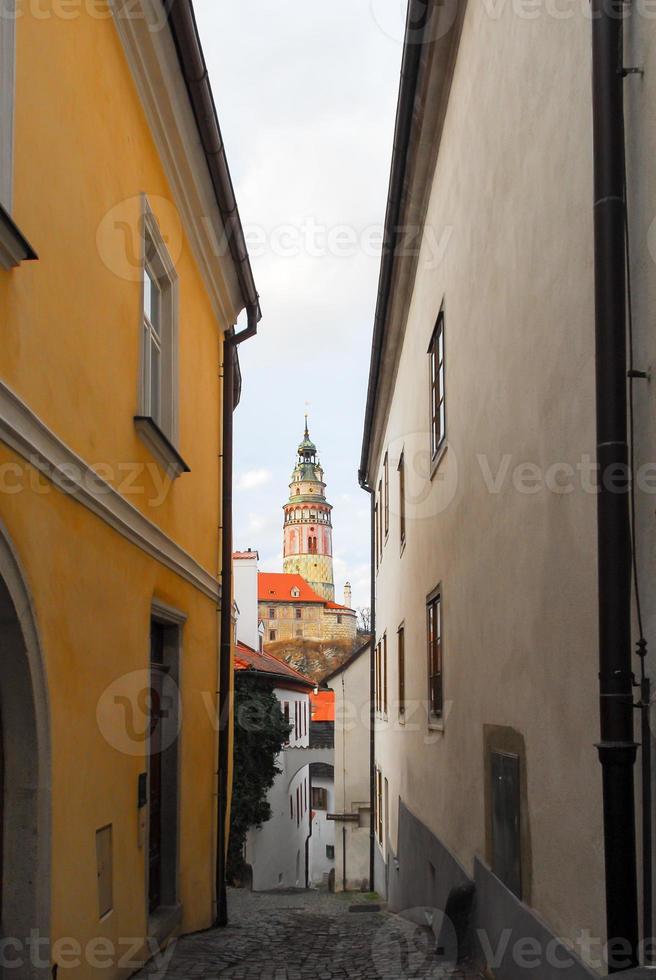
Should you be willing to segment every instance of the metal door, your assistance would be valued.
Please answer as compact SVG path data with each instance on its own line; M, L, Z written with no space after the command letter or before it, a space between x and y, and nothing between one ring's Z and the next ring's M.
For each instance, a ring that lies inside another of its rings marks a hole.
M501 879L512 892L521 898L521 844L520 821L520 760L516 754L494 751L491 760L492 794L492 869L496 876Z

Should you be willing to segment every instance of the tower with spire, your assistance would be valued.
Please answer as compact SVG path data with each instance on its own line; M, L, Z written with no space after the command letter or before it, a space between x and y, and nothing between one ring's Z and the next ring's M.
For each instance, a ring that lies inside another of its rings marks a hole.
M289 501L284 506L284 540L283 563L284 573L300 574L316 592L328 601L335 601L332 548L332 507L326 500L325 492L324 473L317 455L317 448L310 438L307 415L306 414L304 437L298 448L298 454L290 485Z

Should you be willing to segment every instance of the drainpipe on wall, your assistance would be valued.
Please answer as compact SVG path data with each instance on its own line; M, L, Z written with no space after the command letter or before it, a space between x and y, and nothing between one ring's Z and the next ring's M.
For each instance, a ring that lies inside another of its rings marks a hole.
M217 910L215 926L227 925L227 910L225 869L227 838L227 799L229 760L229 729L232 695L232 471L233 425L236 346L256 334L261 311L220 127L194 12L192 0L162 0L199 135L243 303L247 312L247 326L236 335L233 330L225 334L223 348L223 382L222 561L222 586L220 620L219 705L218 808L216 854L216 894Z
M369 869L369 889L372 893L375 889L375 817L376 795L375 760L375 656L376 634L375 527L375 496L372 488L368 486L362 470L359 475L359 482L362 489L369 493L371 502L370 561L371 568L370 579L370 629L371 633L370 656L370 709L369 713L370 731L370 814Z
M222 516L220 639L218 718L219 724L218 768L217 778L218 802L216 853L216 898L217 906L215 926L224 928L228 921L226 877L226 866L228 835L228 780L230 764L230 726L233 698L232 641L232 584L233 523L232 502L233 486L233 423L236 349L239 344L255 335L259 318L259 306L249 306L247 327L238 334L225 333L223 345Z
M623 62L623 5L612 0L592 0L595 309L597 458L600 469L597 503L598 537L599 672L601 740L598 747L603 776L603 807L608 941L623 940L630 952L614 963L609 961L609 973L637 966L638 922L634 773L637 746L634 739L631 651L631 562L627 417L627 395L624 161Z

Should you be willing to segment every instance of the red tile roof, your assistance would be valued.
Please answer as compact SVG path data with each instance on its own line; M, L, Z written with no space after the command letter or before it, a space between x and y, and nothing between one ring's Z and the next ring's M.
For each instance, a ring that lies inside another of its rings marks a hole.
M259 572L258 577L258 600L263 603L270 602L305 602L323 604L327 609L349 611L347 607L325 599L313 590L304 578L298 574L280 573L271 573ZM295 597L291 594L294 589L298 589L299 594Z
M335 691L320 691L316 694L312 693L310 697L311 703L311 720L315 722L334 722L335 718Z
M286 663L267 652L259 652L240 642L236 645L235 658L235 671L253 670L278 677L281 681L285 679L296 684L301 684L311 689L315 688L315 683L308 677Z
M244 552L233 552L233 559L250 559L254 558L259 559L259 553L256 551L248 551Z
M265 573L261 572L258 576L258 598L260 602L276 601L290 602L294 601L315 603L326 605L326 600L315 592L299 574L275 573ZM292 589L298 589L300 595L292 596Z

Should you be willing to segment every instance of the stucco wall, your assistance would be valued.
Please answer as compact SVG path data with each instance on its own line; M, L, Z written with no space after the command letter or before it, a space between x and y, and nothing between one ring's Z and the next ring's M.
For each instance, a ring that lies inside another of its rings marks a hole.
M233 560L234 580L234 597L239 609L239 615L237 623L237 639L254 649L259 650L258 578L257 557L254 553L252 558L237 558Z
M594 454L590 23L587 15L559 20L540 7L537 16L520 18L511 4L498 6L494 17L486 4L468 5L395 388L372 474L377 486L386 450L390 461L390 532L377 577L377 631L388 634L390 713L377 736L376 759L389 783L389 838L397 850L399 797L472 874L474 857L486 852L483 725L508 726L525 738L531 889L525 898L557 933L574 941L582 929L604 936L600 769L594 744L598 736L596 637L595 497L583 487L579 467ZM430 478L428 346L442 303L446 322L447 447L434 476ZM430 730L427 720L426 596L442 584L445 709L443 730ZM395 637L400 623L405 624L407 718L401 726L395 706L398 677ZM550 471L551 490L515 468L530 461L544 473L556 462L573 466L572 492L562 490L563 471ZM405 452L407 544L400 554L397 464ZM435 241L445 245L436 259Z
M335 891L344 891L344 863L346 863L346 890L360 890L368 888L369 868L369 808L370 798L369 775L369 674L370 656L366 651L328 683L335 695L335 812L339 814L359 814L359 822L337 822L335 826Z
M310 844L311 870L311 882L315 885L322 885L326 883L328 875L335 866L335 860L327 855L327 847L334 847L335 841L335 823L327 819L327 814L333 812L335 799L334 788L334 781L327 777L320 777L312 775L312 787L326 789L328 802L326 810L314 810L314 817L312 823L312 835Z
M271 819L258 828L249 831L246 843L246 861L253 867L253 890L260 891L293 887L305 887L306 844L310 829L310 792L309 765L299 767L296 760L289 760L284 750L278 757L277 764L281 771L267 797L272 811ZM296 704L304 705L307 719L307 732L304 725L298 739L294 730L290 733L289 745L293 748L307 748L309 744L310 699L308 694L281 688L274 691L282 706L288 703L290 723L294 724ZM300 806L297 810L297 790Z
M218 321L160 160L110 11L80 5L65 16L52 9L23 9L15 22L17 35L13 213L40 258L10 272L0 272L0 377L67 446L199 564L218 593L221 405L221 338L233 320ZM181 701L178 898L183 908L180 926L188 932L210 926L213 915L216 745L215 700L218 644L217 602L51 483L21 457L0 442L3 481L0 514L24 570L35 613L47 678L52 756L51 787L52 835L38 844L51 858L51 940L69 937L83 948L90 939L106 938L120 950L103 972L118 977L125 937L148 937L147 890L148 845L138 834L138 777L148 769L144 700L149 675L151 604L155 598L185 614L180 672ZM148 195L179 278L179 450L192 471L173 483L136 433L142 295L139 233L143 192ZM95 834L112 825L113 910L100 921ZM87 977L96 972L84 955L70 976Z
M270 631L275 629L277 641L303 638L317 640L354 641L357 633L357 616L353 610L329 610L317 604L259 602L259 615L265 626L265 644L270 643ZM302 618L298 619L296 615L297 608L301 610ZM275 618L270 617L270 609L275 609Z

